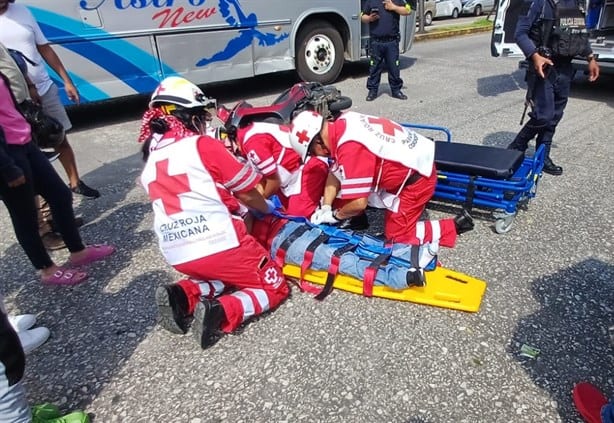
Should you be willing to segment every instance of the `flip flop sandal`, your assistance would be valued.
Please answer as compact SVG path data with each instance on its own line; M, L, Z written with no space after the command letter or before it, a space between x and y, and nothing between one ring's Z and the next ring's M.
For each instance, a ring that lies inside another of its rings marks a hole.
M88 274L79 270L63 268L59 268L54 274L49 277L45 278L41 278L41 282L45 285L66 286L71 286L76 285L83 282L88 278Z
M94 262L102 259L110 255L115 252L115 247L111 245L101 244L94 244L86 247L86 254L82 258L77 260L69 259L68 264L72 266L84 266L90 264Z
M573 401L578 411L587 423L602 423L601 412L602 407L606 405L608 401L604 394L592 384L586 382L582 382L575 385L572 392Z

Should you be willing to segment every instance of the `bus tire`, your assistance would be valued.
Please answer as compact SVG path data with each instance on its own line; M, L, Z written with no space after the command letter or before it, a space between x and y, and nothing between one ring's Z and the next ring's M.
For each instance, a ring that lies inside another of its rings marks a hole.
M335 82L341 71L344 60L343 40L340 34L332 25L325 21L318 20L308 23L300 31L297 38L296 49L296 69L299 76L303 81L310 82L319 82L323 84L330 84Z

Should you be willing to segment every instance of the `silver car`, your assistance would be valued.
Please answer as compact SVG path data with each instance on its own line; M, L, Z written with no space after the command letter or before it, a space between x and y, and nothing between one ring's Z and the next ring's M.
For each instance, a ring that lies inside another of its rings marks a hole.
M493 10L495 6L494 0L462 0L462 14L467 15L472 15L479 16L485 12L489 12Z

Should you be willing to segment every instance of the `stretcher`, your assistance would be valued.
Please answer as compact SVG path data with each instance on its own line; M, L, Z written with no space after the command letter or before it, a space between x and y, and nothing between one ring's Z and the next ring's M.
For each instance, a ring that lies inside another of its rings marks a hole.
M476 278L438 266L433 271L425 272L426 285L420 287L416 286L409 287L403 290L394 290L389 287L377 285L373 287L372 296L377 297L445 308L469 312L478 312L486 288L486 282ZM335 277L333 287L342 290L363 295L363 281L338 273ZM325 271L315 271L308 269L303 275L303 280L320 285L325 285L329 274ZM301 278L301 267L287 264L283 266L283 271L286 276L297 280Z
M446 133L446 141L436 141L435 158L438 179L434 196L435 199L460 203L469 211L475 206L490 209L495 220L495 231L500 234L508 232L512 227L514 219L520 206L525 205L535 196L538 183L541 177L545 155L543 146L539 147L533 156L525 156L523 152L496 147L476 145L453 142L450 131L445 127L426 125L407 124L402 125L414 129L424 129Z

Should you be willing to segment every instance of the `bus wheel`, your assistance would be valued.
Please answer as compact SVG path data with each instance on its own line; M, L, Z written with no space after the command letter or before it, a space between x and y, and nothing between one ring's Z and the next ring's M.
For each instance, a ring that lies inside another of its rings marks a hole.
M323 21L314 21L306 25L298 34L296 48L296 67L298 75L303 81L312 82L319 82L323 84L329 84L334 82L337 78L343 65L344 57L343 44L341 36L337 30L327 22Z

